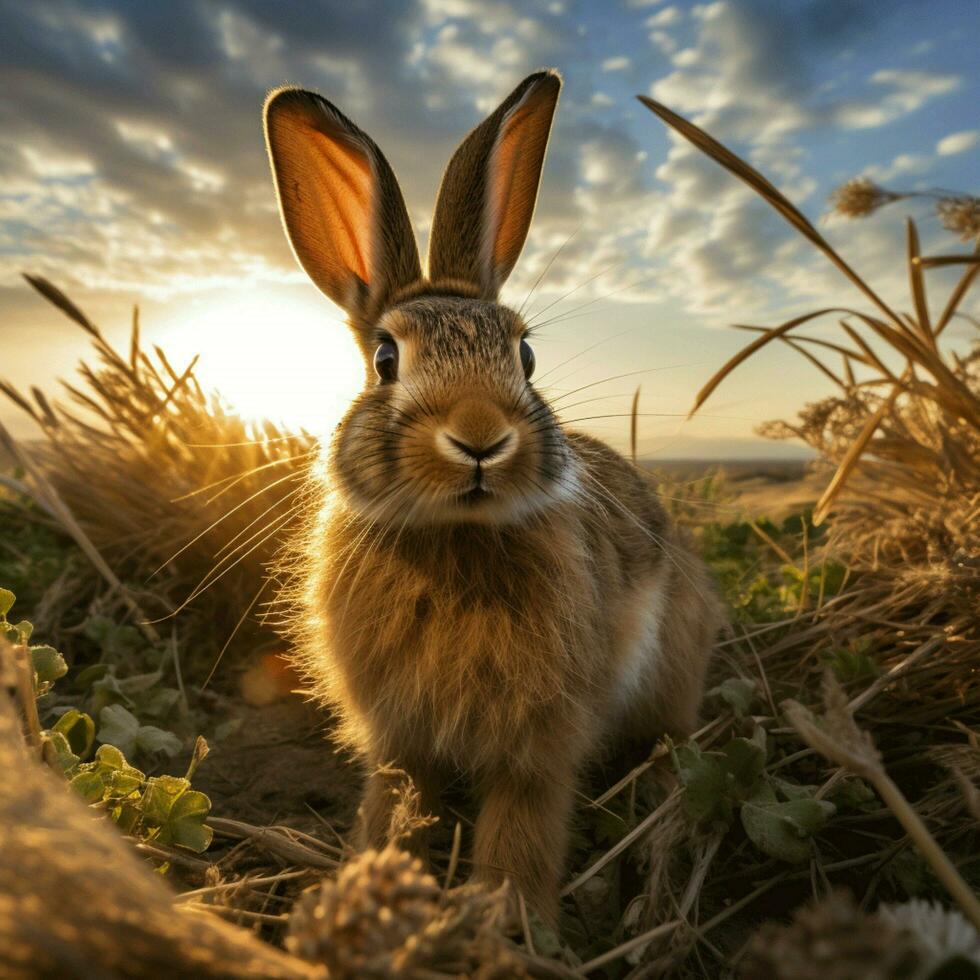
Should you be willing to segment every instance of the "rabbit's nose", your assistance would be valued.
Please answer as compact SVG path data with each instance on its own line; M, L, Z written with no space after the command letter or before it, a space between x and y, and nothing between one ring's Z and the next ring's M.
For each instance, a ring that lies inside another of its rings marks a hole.
M513 436L513 432L509 432L492 444L487 446L474 446L462 441L447 433L446 437L449 443L461 453L471 458L477 462L489 461L505 452Z
M491 400L473 398L462 401L454 407L437 437L437 443L443 455L456 462L489 466L499 463L510 456L516 449L518 438L517 431L509 422L502 411Z

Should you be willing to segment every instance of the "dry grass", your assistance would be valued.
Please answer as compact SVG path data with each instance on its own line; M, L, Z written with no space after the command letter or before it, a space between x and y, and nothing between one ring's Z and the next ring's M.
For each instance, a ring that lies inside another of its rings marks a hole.
M809 240L868 298L873 312L850 309L823 309L801 315L773 328L740 326L760 336L722 366L696 396L693 415L737 366L775 339L794 348L837 385L840 394L806 410L799 425L770 426L768 435L797 435L836 468L813 514L817 525L836 507L838 535L850 558L873 566L882 559L881 543L887 541L895 561L909 562L909 547L917 547L916 566L944 564L975 595L980 571L962 558L978 553L980 489L980 349L965 359L942 350L940 341L980 270L980 242L971 255L944 256L942 264L961 263L967 268L936 318L930 313L924 272L936 261L921 255L917 230L911 219L907 224L907 262L913 312L900 314L885 303L787 199L757 171L689 122L643 96L644 104L755 190ZM842 201L856 214L852 198L861 196L863 209L895 197L875 187L855 187L856 181L842 187ZM800 328L830 314L837 316L843 339L834 343L800 333ZM841 361L837 370L826 361L827 353ZM934 526L928 534L921 533L926 519Z
M174 369L161 349L145 350L141 343L138 313L134 313L128 352L116 351L100 330L60 290L45 280L28 276L28 282L90 336L95 362L80 364L81 386L62 381L66 402L52 401L36 387L27 396L8 382L0 382L0 390L36 422L44 438L18 450L28 467L21 488L64 525L66 511L76 524L75 541L87 539L95 553L122 575L146 616L157 620L189 605L197 615L183 616L180 623L195 623L199 639L203 623L217 644L226 640L245 612L259 606L269 593L256 591L265 580L266 566L299 510L303 479L316 447L309 434L285 432L269 422L248 421L231 412L217 394L203 392L194 374L194 363Z

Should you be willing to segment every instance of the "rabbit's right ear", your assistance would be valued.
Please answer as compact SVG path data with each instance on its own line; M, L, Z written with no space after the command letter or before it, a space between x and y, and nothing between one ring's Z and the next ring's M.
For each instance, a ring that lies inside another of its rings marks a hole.
M482 296L493 301L512 270L523 247L535 207L545 155L561 87L561 77L555 70L538 71L524 79L494 112L464 139L449 163L440 186L430 238L428 261L430 279L460 279L477 287Z
M317 286L363 325L373 323L395 291L415 282L422 276L417 244L399 186L388 162L373 141L328 101L314 93L293 87L273 91L265 103L265 131L282 216L295 256Z

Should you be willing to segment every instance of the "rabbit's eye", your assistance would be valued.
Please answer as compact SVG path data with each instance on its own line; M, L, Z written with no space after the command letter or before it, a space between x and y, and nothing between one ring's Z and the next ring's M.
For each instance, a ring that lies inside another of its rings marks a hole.
M536 362L534 353L527 341L522 339L520 343L520 356L525 378L529 380L533 374Z
M377 348L374 358L374 366L379 379L383 382L391 382L397 379L398 359L398 350L396 344L391 341L384 341Z

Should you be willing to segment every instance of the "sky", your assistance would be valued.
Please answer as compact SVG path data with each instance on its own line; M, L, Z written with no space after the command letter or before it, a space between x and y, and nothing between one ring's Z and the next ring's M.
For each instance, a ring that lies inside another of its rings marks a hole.
M827 195L839 183L862 173L896 189L950 188L976 194L980 159L980 5L974 0L761 0L575 2L571 0L404 0L90 2L0 0L0 377L53 392L87 350L84 335L22 282L21 272L44 275L60 286L114 339L124 340L134 302L140 304L145 335L181 365L201 352L200 375L244 411L326 431L358 388L361 368L339 311L309 283L293 259L279 223L261 132L261 105L269 88L289 83L319 90L373 136L399 176L423 250L441 171L459 140L531 70L556 66L565 78L533 229L503 298L519 306L546 268L527 306L538 321L538 375L554 394L591 384L565 419L624 446L632 391L642 385L640 452L661 458L762 456L797 451L757 439L754 428L830 393L830 383L790 349L776 345L744 364L692 421L683 421L697 389L747 338L730 323L773 324L810 308L863 302L833 268L745 187L674 135L633 98L646 93L690 118L745 156L786 193L885 297L908 309L903 222L909 212L920 220L925 249L949 252L959 246L932 218L928 201L903 202L855 223L827 218ZM943 301L951 274L930 272L934 306ZM30 434L16 411L0 405L0 419L19 434ZM951 327L950 344L968 344L966 326Z

